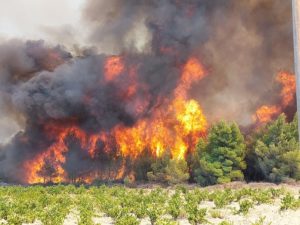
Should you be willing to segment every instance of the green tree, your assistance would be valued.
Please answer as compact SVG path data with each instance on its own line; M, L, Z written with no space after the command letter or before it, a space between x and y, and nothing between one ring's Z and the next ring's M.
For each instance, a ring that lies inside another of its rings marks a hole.
M209 132L207 139L201 139L196 147L196 156L197 162L193 164L193 172L196 181L202 185L209 185L219 183L226 183L232 181L239 180L243 180L244 176L242 172L246 167L246 164L244 160L245 156L245 147L244 138L239 129L238 125L234 123L229 124L223 121L212 126Z
M133 172L134 170L135 180L138 181L145 181L148 179L147 174L151 169L151 165L153 162L153 157L151 153L147 148L135 161L129 160L133 163L132 168Z
M151 170L147 174L148 179L151 181L164 183L171 184L176 184L185 182L189 179L189 175L188 168L186 161L183 159L172 159L169 151L166 151L163 155L155 160L156 161L151 164Z
M249 153L250 162L253 164L252 169L264 179L273 182L280 182L286 179L291 178L298 180L300 180L300 155L298 139L297 115L291 123L286 122L286 117L283 113L273 122L269 124L265 127L256 133L254 135L252 142L253 142Z

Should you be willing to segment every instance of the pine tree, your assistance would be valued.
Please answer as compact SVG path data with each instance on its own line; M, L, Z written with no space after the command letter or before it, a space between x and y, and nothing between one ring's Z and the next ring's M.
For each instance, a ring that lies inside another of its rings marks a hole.
M255 168L261 175L265 180L273 182L280 182L285 180L291 178L298 180L300 179L300 155L298 139L297 116L295 116L294 120L290 123L286 123L286 118L284 114L283 114L278 117L278 119L268 125L263 129L256 134L255 134L253 146L251 150L252 156L252 163L254 163Z
M201 138L197 147L197 152L199 160L198 165L194 169L195 180L202 185L209 185L219 183L226 183L232 181L239 180L243 180L244 176L242 172L246 167L246 164L244 160L245 156L245 147L244 138L240 131L238 126L234 123L230 124L222 121L212 126L209 132L207 141Z

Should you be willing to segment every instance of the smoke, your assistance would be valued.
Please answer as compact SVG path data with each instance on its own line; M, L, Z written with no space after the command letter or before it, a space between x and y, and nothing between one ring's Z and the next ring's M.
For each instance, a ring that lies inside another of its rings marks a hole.
M206 90L198 97L210 95L213 98L204 98L203 103L209 112L214 112L213 114L217 119L222 118L226 118L237 121L241 124L246 125L251 122L251 114L259 105L278 101L278 85L274 81L278 72L282 70L287 70L293 72L293 43L291 15L291 2L287 1L264 1L230 1L233 3L226 14L217 14L212 25L215 28L210 40L205 45L203 49L205 55L210 54L211 59L212 73L207 82ZM210 83L216 83L217 87L211 88ZM220 78L224 81L220 83Z
M184 1L172 0L161 1L119 0L105 1L89 0L83 12L83 19L90 32L89 41L100 53L95 50L78 49L77 56L73 57L63 46L48 46L42 41L27 41L13 40L0 44L0 76L1 114L10 115L24 129L9 142L0 148L0 176L13 180L22 181L23 168L21 164L47 148L54 141L43 132L46 124L53 123L67 126L74 123L89 134L100 132L108 132L121 123L126 127L132 127L141 119L149 117L154 110L164 103L164 99L171 98L174 90L179 81L182 66L191 56L201 60L209 74L203 81L193 84L189 94L200 102L210 122L222 118L236 121L242 125L251 125L251 116L257 107L266 102L278 102L278 87L273 81L277 72L281 70L293 71L293 52L291 2L278 0L253 0L249 1L227 0L188 0ZM119 54L126 67L121 76L113 82L105 82L105 62L110 58L110 54ZM90 160L81 160L85 157L82 152L74 150L68 157L70 161L65 166L71 174L89 170L96 163ZM132 70L138 75L134 93L130 96L126 91L132 87Z
M277 88L273 81L278 71L283 70L293 71L293 49L291 5L291 1L269 0L262 0L240 1L235 0L217 1L199 0L177 1L173 0L163 1L89 1L84 12L85 18L92 29L89 40L97 45L107 46L115 52L121 52L128 49L132 49L132 43L127 40L136 40L130 36L135 35L137 29L143 29L148 31L142 36L134 36L138 39L149 40L142 51L159 52L161 48L170 48L184 59L188 55L198 55L210 69L210 76L201 84L195 87L193 94L197 97L204 107L211 120L223 118L235 120L244 125L251 123L251 114L263 101L272 102L276 101L276 95L269 92Z

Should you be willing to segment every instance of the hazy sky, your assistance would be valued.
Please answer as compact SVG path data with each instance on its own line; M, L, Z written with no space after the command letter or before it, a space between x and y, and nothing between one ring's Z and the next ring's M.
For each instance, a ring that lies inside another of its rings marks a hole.
M85 0L0 0L0 38L13 38L36 39L44 39L48 41L58 41L52 39L57 39L61 38L61 32L56 32L60 29L64 29L66 34L67 35L71 36L73 27L77 32L80 27L81 9Z

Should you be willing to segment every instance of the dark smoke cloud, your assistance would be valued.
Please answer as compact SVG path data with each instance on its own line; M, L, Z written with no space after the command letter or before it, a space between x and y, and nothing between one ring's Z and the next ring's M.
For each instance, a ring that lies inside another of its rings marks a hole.
M10 40L0 44L0 115L8 114L21 122L23 116L15 107L12 101L15 93L18 92L20 85L25 84L32 78L42 71L53 71L58 65L65 63L72 56L59 45L54 47L46 46L43 41L29 41L25 42L18 40Z
M49 47L42 41L32 41L24 42L15 40L0 44L0 80L1 108L23 121L25 130L16 135L10 143L0 147L0 176L13 180L22 181L22 162L33 157L37 153L47 148L52 142L41 132L44 124L49 122L66 123L76 120L77 125L88 132L109 131L118 124L133 126L137 120L148 116L155 107L162 104L160 96L169 97L176 86L180 73L180 67L190 56L199 57L210 74L202 81L193 86L191 96L197 98L211 121L220 118L238 121L242 125L251 124L251 115L260 104L271 103L277 101L278 87L272 81L274 76L280 69L293 71L292 21L290 1L272 0L252 0L248 1L230 0L162 0L117 0L107 1L89 0L83 13L83 17L91 32L89 41L104 52L120 52L128 67L138 66L138 78L139 84L136 94L127 99L121 94L130 84L128 69L117 81L108 84L104 82L103 68L107 55L103 53L98 54L92 49L78 49L78 57L73 57L61 46ZM79 173L75 165L79 165L85 171L95 166L93 162L81 159L85 157L81 151L68 152L69 163L64 166L73 174ZM133 109L140 102L144 103L143 109L137 112Z
M172 47L183 58L193 54L199 56L210 71L210 76L203 82L195 87L193 93L200 100L211 120L223 118L237 121L244 125L251 123L251 116L257 107L265 102L276 102L278 97L276 93L279 87L274 83L274 77L281 70L287 70L293 72L293 49L291 1L271 0L252 0L248 1L228 0L195 0L179 1L175 0L157 1L153 0L147 1L127 0L102 1L90 0L85 8L84 15L92 29L90 40L97 45L103 45L115 50L122 51L132 48L132 43L127 42L131 35L142 26L148 31L145 36L139 36L138 38L149 40L145 51L149 50L149 45L152 52L158 53L161 47Z

